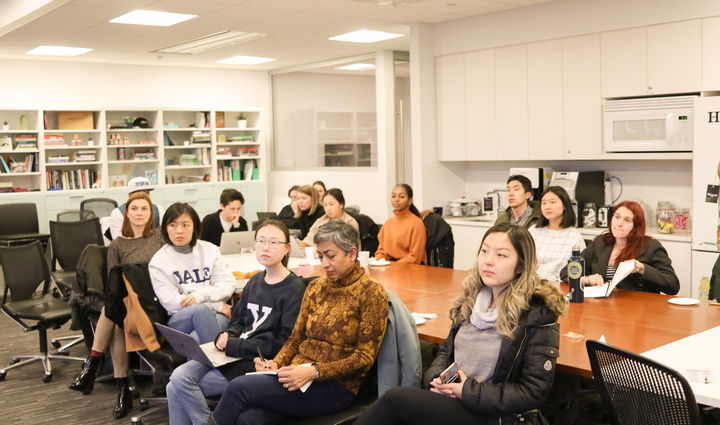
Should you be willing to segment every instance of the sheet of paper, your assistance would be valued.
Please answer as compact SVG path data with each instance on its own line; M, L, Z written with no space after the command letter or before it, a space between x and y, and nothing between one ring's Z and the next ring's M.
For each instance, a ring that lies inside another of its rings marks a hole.
M584 290L584 298L601 298L609 296L617 285L631 273L634 269L634 260L629 260L624 262L620 263L612 280L612 281L601 286L586 286Z
M255 372L249 372L245 374L262 374L273 375L277 375L277 371L259 371ZM308 380L300 389L300 391L304 393L310 386L312 384L313 380ZM305 364L298 365L304 367L312 366L312 364L308 363L306 364Z
M241 359L239 358L227 356L224 352L217 349L214 344L214 341L212 341L207 343L199 345L213 365L216 367L218 367Z

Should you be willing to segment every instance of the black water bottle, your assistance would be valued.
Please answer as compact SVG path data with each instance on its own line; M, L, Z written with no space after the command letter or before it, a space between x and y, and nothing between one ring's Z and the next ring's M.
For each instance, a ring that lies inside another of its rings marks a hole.
M581 280L584 274L584 260L580 254L580 246L573 246L572 251L572 255L568 262L567 268L569 287L569 300L573 303L580 303L584 302L584 288L582 287Z

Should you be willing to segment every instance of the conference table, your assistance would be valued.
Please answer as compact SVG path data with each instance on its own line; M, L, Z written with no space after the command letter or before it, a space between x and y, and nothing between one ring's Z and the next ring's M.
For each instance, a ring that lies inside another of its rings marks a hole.
M706 300L697 305L684 306L667 303L671 296L615 288L609 298L585 299L584 303L568 303L568 314L560 316L560 353L557 364L559 371L587 377L592 376L585 344L586 339L603 339L608 343L636 353L643 353L720 326L720 306L712 306ZM401 299L412 313L437 313L437 317L417 326L420 339L441 344L448 334L451 323L448 314L451 300L462 292L461 284L468 272L466 271L392 262L386 266L368 266L369 274ZM325 273L320 265L313 265L310 269L311 275L321 276ZM720 406L720 396L705 400L705 403ZM675 346L672 353L683 353L682 347ZM714 378L720 381L720 368L714 372ZM558 288L565 294L568 288L562 283ZM693 344L688 350L697 349Z

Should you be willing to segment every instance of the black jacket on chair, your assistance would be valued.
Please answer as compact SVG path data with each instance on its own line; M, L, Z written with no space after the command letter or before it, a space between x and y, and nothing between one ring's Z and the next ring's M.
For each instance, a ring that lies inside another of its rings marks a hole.
M105 304L105 315L116 324L122 328L124 327L124 322L127 312L123 299L128 295L123 277L123 273L132 286L133 290L137 293L142 307L152 323L167 324L169 316L157 299L152 286L147 263L140 264L120 264L112 268L109 275Z
M448 268L453 268L454 264L454 240L451 226L440 216L434 213L429 213L424 217L423 222L425 226L427 235L426 250L428 265L432 266Z

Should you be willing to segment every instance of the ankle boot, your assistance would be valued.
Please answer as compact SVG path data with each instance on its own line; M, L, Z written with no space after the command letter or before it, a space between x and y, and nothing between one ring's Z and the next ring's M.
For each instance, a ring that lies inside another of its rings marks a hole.
M131 390L129 390L127 378L116 378L118 392L117 399L115 407L113 411L113 415L115 419L119 419L127 415L130 409L133 407Z
M69 387L70 389L83 392L86 395L91 393L93 389L96 376L96 371L99 367L103 358L90 355L86 360L82 367L81 373L77 375Z

